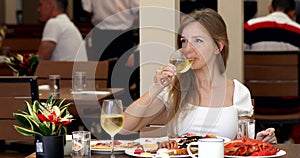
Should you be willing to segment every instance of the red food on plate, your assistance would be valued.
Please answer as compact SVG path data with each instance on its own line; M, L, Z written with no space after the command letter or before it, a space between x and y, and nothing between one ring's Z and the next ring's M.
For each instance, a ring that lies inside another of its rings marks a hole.
M140 155L143 151L142 149L138 148L136 150L135 148L134 154Z
M281 149L276 148L276 147L269 143L258 140L245 137L239 139L237 139L224 144L224 155L231 156L267 156L276 155L276 153Z

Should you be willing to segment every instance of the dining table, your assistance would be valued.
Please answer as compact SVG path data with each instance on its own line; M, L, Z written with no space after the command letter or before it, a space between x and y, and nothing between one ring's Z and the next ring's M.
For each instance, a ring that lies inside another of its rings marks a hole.
M125 88L101 88L89 89L78 91L73 91L71 87L61 87L59 91L59 96L54 96L55 99L65 99L64 103L68 103L72 104L69 107L69 111L73 116L78 117L89 115L90 118L91 113L88 112L90 111L94 111L94 109L99 109L99 105L101 104L104 99L112 99L123 93L124 89ZM40 85L39 88L39 98L40 102L46 102L47 100L50 96L51 95L49 89L46 85Z
M287 153L284 155L277 158L299 158L300 156L300 144L277 144L276 147L278 147L280 149L285 151ZM110 154L96 154L92 152L91 158L110 158ZM134 156L127 155L124 153L120 153L122 154L116 154L115 157L118 158L129 158ZM25 158L35 158L35 153L33 153L29 155ZM71 158L71 156L65 156L65 158ZM247 157L242 157L245 158ZM226 158L226 156L224 157Z

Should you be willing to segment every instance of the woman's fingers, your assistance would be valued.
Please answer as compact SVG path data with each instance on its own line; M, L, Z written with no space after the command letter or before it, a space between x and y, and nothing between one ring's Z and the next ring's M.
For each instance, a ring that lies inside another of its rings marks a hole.
M269 128L265 130L257 133L257 137L256 137L257 139L262 141L264 142L268 142L274 144L278 143L277 142L277 139L275 133L275 129L273 128Z
M156 71L156 74L154 80L155 83L159 84L164 87L168 86L171 83L172 77L176 75L176 69L174 65L168 64L170 65L168 65L164 67L162 67Z

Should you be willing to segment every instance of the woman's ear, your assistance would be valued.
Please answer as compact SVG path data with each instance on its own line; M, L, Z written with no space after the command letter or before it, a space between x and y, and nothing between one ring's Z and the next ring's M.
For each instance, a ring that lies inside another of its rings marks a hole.
M218 43L217 41L217 49L216 54L219 54L221 51L222 53L222 51L224 48L224 44L223 43L219 41Z

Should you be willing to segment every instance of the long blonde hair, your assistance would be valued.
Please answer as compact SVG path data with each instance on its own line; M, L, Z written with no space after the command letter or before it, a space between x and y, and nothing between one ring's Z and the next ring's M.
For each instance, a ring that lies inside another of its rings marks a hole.
M219 66L223 74L225 71L226 61L228 57L229 43L226 29L226 25L224 21L220 15L215 11L211 9L206 8L198 11L196 11L189 16L184 19L179 29L178 34L177 42L179 47L181 47L180 39L183 29L188 25L193 22L198 22L206 29L213 39L219 48L218 42L223 43L224 47L220 53L221 57L220 60L223 60ZM168 98L169 98L168 102L171 107L168 112L168 120L170 120L176 115L179 110L184 110L184 105L190 103L194 105L199 105L201 101L200 100L200 95L198 91L198 86L197 79L195 75L193 70L189 70L188 72L182 74L178 74L173 80L169 90L170 90ZM219 63L221 62L216 62Z

